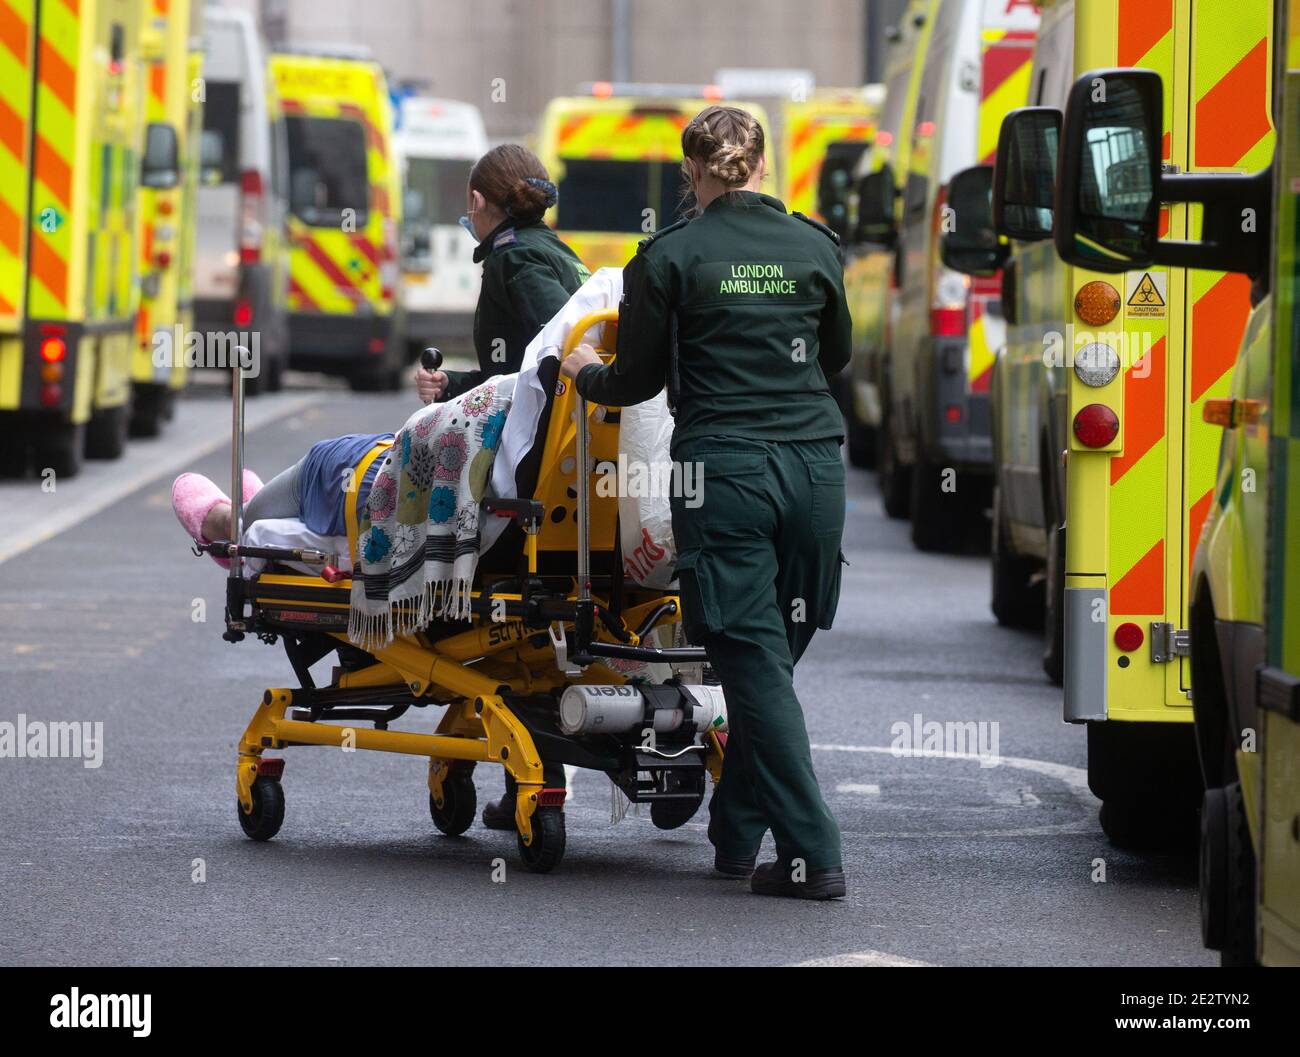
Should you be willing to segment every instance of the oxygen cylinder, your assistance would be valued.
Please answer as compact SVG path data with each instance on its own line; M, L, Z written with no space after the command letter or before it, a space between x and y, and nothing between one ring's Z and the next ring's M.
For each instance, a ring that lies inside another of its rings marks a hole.
M721 687L702 685L650 688L648 693L633 685L583 684L568 687L560 698L559 725L565 734L620 733L651 728L658 733L674 732L689 724L699 733L711 729L726 731L726 705Z

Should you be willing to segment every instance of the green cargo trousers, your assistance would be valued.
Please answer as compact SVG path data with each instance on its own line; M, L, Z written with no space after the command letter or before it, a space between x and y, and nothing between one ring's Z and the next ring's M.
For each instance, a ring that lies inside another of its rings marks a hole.
M728 734L722 777L710 804L710 835L717 849L727 856L748 857L756 854L767 829L772 831L780 860L802 859L809 871L841 866L840 830L820 794L802 710L793 688L793 669L818 627L830 629L839 596L842 563L841 542L845 505L845 476L837 439L773 442L734 437L691 438L674 447L673 457L683 468L682 487L674 489L672 512L685 631L690 641L703 645L726 693Z

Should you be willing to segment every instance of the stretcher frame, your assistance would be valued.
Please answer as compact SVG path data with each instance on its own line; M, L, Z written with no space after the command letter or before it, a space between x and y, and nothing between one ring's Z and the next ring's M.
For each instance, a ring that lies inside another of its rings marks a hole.
M676 737L661 735L647 744L641 732L624 736L614 753L593 749L586 736L557 736L543 723L546 698L570 683L624 683L617 661L699 664L708 660L703 647L663 647L647 642L655 631L681 624L681 606L677 595L637 588L619 592L617 606L600 597L590 555L589 437L593 423L587 401L572 387L561 387L551 418L574 406L576 466L577 520L576 578L538 575L538 535L545 511L535 499L485 500L484 512L516 520L525 534L522 574L471 592L472 625L437 637L428 628L366 652L348 642L346 631L352 578L336 569L335 556L314 550L243 546L227 541L195 545L195 551L229 559L224 639L236 643L251 633L271 644L281 637L302 686L267 688L239 743L235 783L241 824L252 839L270 839L283 817L282 758L263 753L299 745L326 745L427 757L430 811L442 831L456 836L474 819L472 768L479 763L498 763L517 783L515 820L521 854L528 869L545 873L557 863L564 847L563 788L545 788L539 740L546 742L547 758L605 771L633 801L650 801L655 822L686 820L704 798L704 774L719 782L726 736L712 729L700 735L687 723ZM233 540L241 540L244 449L244 359L237 356L232 381L231 499ZM387 729L410 707L447 706L434 734ZM583 317L572 329L561 354L567 357L590 331L617 320L617 310L602 310ZM271 571L245 576L246 557L297 563L320 569L319 577ZM330 687L315 687L309 668L332 651L361 665L335 667ZM349 546L356 548L355 509Z

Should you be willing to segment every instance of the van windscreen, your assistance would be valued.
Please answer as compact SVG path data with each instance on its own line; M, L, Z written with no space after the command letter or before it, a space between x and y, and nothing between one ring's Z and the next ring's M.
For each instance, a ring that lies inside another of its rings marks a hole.
M634 233L646 231L644 209L655 209L654 227L663 227L680 218L683 210L681 164L676 161L628 161L603 159L563 158L564 175L559 184L557 229L565 231Z
M285 118L290 174L290 207L293 213L310 226L338 227L344 219L344 210L354 210L353 220L359 229L367 223L369 208L369 187L365 133L361 122L347 119L295 116Z
M239 179L240 159L239 125L240 119L240 87L238 83L208 81L205 86L205 104L203 108L203 129L200 144L201 183L205 186L237 183Z
M431 225L455 225L466 208L466 189L473 162L461 159L409 157L407 161L406 181L407 195L404 218L407 223L421 223Z

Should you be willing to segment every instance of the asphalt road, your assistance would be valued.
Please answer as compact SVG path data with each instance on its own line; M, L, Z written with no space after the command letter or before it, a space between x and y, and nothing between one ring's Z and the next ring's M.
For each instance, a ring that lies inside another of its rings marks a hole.
M1084 731L1061 723L1059 695L1040 675L1036 636L997 628L988 611L988 559L921 555L910 548L905 525L885 518L872 478L851 471L844 591L835 629L816 638L797 675L823 790L841 825L850 891L845 902L819 905L754 897L745 883L713 877L703 815L667 834L636 815L611 826L609 784L602 774L577 772L568 808L568 852L554 875L531 876L519 865L513 837L475 827L459 840L438 835L428 816L424 764L417 758L302 748L286 751L287 821L275 841L254 845L239 832L233 787L236 742L266 686L292 685L281 648L221 641L222 574L206 559L195 558L169 510L172 452L212 449L190 465L220 480L229 477L219 393L209 387L188 399L162 442L135 442L127 463L94 468L95 481L135 488L115 502L100 498L76 521L76 482L62 483L57 533L0 562L0 723L28 719L103 722L102 766L75 759L0 758L0 964L744 964L837 963L1210 965L1214 958L1200 946L1194 861L1187 858L1132 855L1107 846L1086 788ZM266 477L296 460L315 438L346 432L397 428L415 406L411 394L363 397L301 381L292 394L270 398L247 442L247 462ZM910 725L929 721L980 722L1000 763L965 755L895 756L895 723ZM40 524L54 506L35 483L0 485L0 509ZM480 803L501 788L496 769L481 768ZM493 882L494 860L506 863L505 883ZM436 714L409 725L428 730Z

